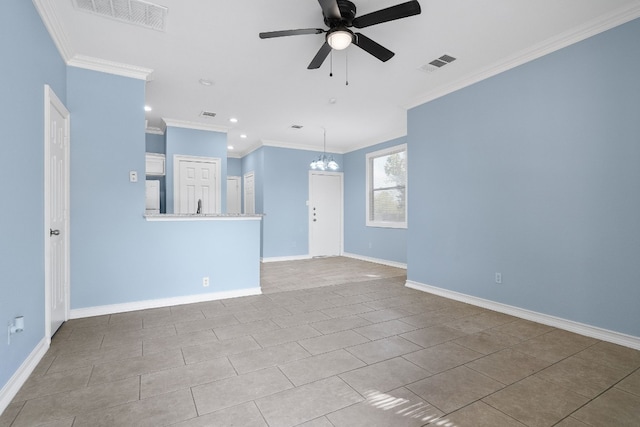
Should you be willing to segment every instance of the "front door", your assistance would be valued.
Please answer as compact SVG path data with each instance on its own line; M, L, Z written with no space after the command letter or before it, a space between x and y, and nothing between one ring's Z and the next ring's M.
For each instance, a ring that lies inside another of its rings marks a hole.
M309 252L311 256L336 256L341 254L342 242L343 192L342 173L330 172L310 172L309 235Z
M45 252L45 291L46 307L45 314L46 322L45 326L47 335L49 339L68 318L69 294L69 172L70 114L49 86L45 86L45 178Z
M213 158L202 158L182 156L176 156L176 161L177 167L175 168L177 180L175 184L175 193L174 212L181 214L195 214L220 213L220 180L221 176L220 167L220 160Z

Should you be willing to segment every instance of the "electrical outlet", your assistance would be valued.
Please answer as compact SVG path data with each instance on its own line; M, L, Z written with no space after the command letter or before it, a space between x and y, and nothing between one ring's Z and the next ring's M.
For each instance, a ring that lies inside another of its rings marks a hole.
M203 277L202 282L202 286L204 287L208 287L210 283L209 282L209 277Z
M138 178L137 171L130 171L129 174L129 178L130 182L134 183L138 181Z
M502 282L502 274L498 272L496 272L495 275L495 283L497 284L501 284Z

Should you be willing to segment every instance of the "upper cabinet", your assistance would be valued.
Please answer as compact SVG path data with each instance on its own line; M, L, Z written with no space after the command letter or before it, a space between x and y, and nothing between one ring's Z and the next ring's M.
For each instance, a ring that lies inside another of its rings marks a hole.
M165 176L165 154L146 153L146 175Z

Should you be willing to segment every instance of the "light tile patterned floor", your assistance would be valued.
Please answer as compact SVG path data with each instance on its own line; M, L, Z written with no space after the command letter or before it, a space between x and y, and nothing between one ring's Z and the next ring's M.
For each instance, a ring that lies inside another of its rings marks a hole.
M515 426L640 426L640 352L634 350L406 288L404 270L343 258L263 264L263 295L67 321L57 333L47 354L0 418L0 427L41 426L268 426L347 427L366 426L446 426L450 427Z

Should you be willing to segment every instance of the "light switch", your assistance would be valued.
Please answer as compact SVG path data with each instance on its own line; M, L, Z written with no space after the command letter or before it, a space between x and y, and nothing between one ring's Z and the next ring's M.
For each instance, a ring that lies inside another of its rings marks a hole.
M130 175L129 176L130 182L134 183L138 181L138 178L137 171L130 171Z

